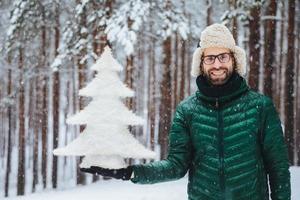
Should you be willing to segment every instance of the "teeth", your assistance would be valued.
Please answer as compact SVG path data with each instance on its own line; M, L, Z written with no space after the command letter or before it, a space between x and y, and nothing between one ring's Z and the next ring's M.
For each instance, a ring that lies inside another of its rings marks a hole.
M215 71L211 73L214 75L220 75L224 74L224 71Z

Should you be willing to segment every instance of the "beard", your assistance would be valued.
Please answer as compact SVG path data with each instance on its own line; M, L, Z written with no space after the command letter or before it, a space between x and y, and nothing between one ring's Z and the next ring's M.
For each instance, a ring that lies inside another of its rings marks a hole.
M203 73L206 78L207 78L208 82L212 84L213 85L222 85L226 83L230 78L233 72L233 70L229 70L228 68L221 68L217 70L213 69L208 71L206 71Z

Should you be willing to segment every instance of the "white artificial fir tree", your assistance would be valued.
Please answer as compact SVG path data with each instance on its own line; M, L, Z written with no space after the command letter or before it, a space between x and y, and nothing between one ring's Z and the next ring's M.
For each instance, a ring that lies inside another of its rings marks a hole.
M122 102L122 98L134 96L133 91L124 85L118 74L123 68L113 57L109 47L105 47L103 54L90 69L97 71L95 78L84 88L79 91L79 95L92 98L92 101L81 111L67 119L67 124L86 124L86 128L76 139L66 146L62 148L58 148L53 151L54 155L72 156L84 156L80 167L85 168L92 166L97 166L105 168L118 169L126 166L123 158L155 158L155 153L147 149L132 136L128 129L128 125L142 125L144 121L127 108Z

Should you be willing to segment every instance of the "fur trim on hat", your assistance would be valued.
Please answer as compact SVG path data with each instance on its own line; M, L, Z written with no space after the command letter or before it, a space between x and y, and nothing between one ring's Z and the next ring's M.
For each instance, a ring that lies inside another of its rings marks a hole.
M239 74L244 77L245 76L247 71L246 68L246 55L245 51L241 48L237 46L236 47L235 41L231 33L227 27L221 24L214 24L207 27L202 31L200 39L200 47L199 47L194 51L193 55L191 71L191 75L195 77L199 76L201 73L200 67L202 55L204 51L205 48L213 47L228 48L233 54L235 58L236 64L236 69Z

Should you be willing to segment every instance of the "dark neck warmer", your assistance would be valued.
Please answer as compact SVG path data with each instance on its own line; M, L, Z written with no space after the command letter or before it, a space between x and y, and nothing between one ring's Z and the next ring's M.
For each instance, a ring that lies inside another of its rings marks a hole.
M234 72L233 72L232 76L229 79L225 84L221 85L213 85L209 82L205 76L201 75L198 76L196 80L197 85L202 94L208 97L218 98L221 97L229 95L233 93L239 89L243 81L243 79L238 73Z

